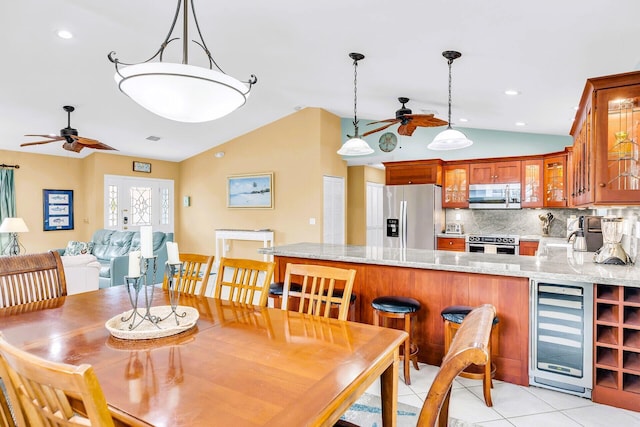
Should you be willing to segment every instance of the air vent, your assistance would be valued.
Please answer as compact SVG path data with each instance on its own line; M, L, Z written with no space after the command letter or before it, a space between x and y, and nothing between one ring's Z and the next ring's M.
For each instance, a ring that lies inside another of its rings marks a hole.
M155 136L151 135L153 136L148 136L146 139L150 141L158 141L162 138Z

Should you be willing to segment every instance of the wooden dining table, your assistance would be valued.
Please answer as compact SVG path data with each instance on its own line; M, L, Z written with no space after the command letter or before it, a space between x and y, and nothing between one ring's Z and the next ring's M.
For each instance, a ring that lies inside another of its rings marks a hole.
M0 330L10 343L48 360L73 364L87 363L93 366L110 407L130 420L131 425L176 426L330 426L380 377L383 426L396 426L399 347L407 336L406 332L364 324L327 319L278 309L241 305L218 299L181 295L179 305L197 308L199 315L196 326L179 334L151 340L131 340L114 338L104 325L106 321L132 308L125 286L119 286L42 302L0 309ZM169 306L169 294L156 287L151 306Z

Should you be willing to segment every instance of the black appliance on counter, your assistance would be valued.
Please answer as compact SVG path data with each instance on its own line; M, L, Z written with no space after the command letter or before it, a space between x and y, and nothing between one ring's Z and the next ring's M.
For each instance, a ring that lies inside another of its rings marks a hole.
M579 229L583 230L588 252L595 252L603 246L603 239L601 225L601 216L579 216Z

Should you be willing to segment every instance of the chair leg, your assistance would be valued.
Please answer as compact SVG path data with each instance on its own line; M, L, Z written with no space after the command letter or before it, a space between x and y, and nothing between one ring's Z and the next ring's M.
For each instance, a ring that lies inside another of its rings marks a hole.
M490 336L489 344L487 349L489 353L489 357L487 362L484 367L483 389L483 393L485 401L487 407L493 407L491 393L491 388L493 388L492 379L492 357L491 353L492 349L491 343L490 342L491 338Z

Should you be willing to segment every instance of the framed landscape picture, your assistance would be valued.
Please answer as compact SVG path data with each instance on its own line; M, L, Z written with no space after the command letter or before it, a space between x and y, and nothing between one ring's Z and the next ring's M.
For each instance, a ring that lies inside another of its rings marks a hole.
M55 190L43 189L43 231L62 230L74 230L74 225L73 194L73 190Z
M227 207L232 208L252 208L273 209L273 173L263 173L261 174L235 175L227 177Z

